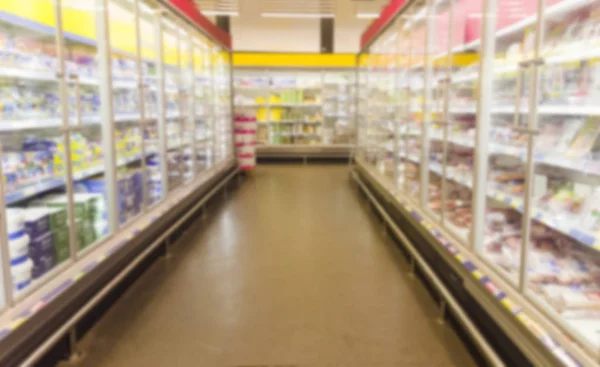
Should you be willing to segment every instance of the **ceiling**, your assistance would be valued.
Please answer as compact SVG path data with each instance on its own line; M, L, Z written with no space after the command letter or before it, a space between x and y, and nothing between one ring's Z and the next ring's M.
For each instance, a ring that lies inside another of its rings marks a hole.
M360 46L359 40L362 33L372 19L366 18L358 18L356 14L379 14L381 10L390 0L203 0L195 0L201 12L214 22L215 14L231 16L230 29L234 49L241 51L298 52L320 52L320 23L319 17L334 17L334 52L358 53Z

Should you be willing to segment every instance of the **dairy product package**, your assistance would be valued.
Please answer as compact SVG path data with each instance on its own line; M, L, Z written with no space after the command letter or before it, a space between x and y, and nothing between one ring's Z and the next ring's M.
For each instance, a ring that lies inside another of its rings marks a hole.
M26 208L22 209L24 220L24 229L31 239L34 239L50 231L50 213L49 208L43 208Z
M56 264L54 253L44 255L40 256L35 262L34 260L31 273L31 279L35 279L39 278L45 274L55 266Z
M47 232L37 237L33 237L30 241L29 248L29 256L36 265L41 257L46 256L54 255L53 232Z
M28 259L27 260L17 265L11 266L10 270L11 272L11 276L14 288L17 291L21 291L28 287L31 283L32 277L33 262Z

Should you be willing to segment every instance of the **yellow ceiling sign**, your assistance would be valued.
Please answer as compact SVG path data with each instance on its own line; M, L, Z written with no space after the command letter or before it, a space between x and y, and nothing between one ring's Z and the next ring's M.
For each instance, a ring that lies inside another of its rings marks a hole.
M307 53L273 53L233 52L233 63L235 67L285 67L308 68L354 68L356 64L356 54L329 54Z

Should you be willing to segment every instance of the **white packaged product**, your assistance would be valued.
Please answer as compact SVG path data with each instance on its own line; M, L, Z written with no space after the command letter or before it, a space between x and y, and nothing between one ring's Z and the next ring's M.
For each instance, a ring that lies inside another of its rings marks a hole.
M29 286L32 280L32 276L33 262L28 258L26 261L15 266L11 266L11 275L14 288L18 291L22 290Z
M7 209L7 218L8 246L11 265L17 265L24 262L28 259L29 245L30 240L24 229L24 220L22 211L17 209Z

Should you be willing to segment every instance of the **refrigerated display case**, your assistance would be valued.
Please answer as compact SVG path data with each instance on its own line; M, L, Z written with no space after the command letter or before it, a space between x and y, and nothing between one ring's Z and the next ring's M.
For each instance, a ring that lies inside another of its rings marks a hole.
M493 309L509 310L525 330L515 341L528 357L534 358L523 335L536 337L554 360L567 365L597 365L600 361L600 258L598 214L600 176L598 103L600 24L600 0L521 0L515 1L481 0L433 1L409 1L399 9L390 24L367 44L359 56L360 99L357 122L365 121L366 126L360 129L357 165L396 197L396 202L431 233L439 251L458 253L461 264L468 260L468 277L485 278L485 287L496 296ZM382 110L380 103L386 100L386 95L396 95L390 125L381 126ZM392 78L384 75L388 66L396 78L392 91L383 94Z
M81 264L135 227L154 220L199 185L233 163L229 50L206 34L203 29L162 1L114 0L50 1L42 0L3 0L0 4L0 131L0 262L2 286L0 290L0 341L14 329L14 311L33 301L27 297L59 278L73 277L72 272L81 272Z
M314 156L319 157L349 157L351 147L355 144L356 132L354 117L356 107L354 70L321 70L271 69L266 70L236 69L234 83L235 98L234 103L236 117L255 120L257 124L257 158L266 157Z

